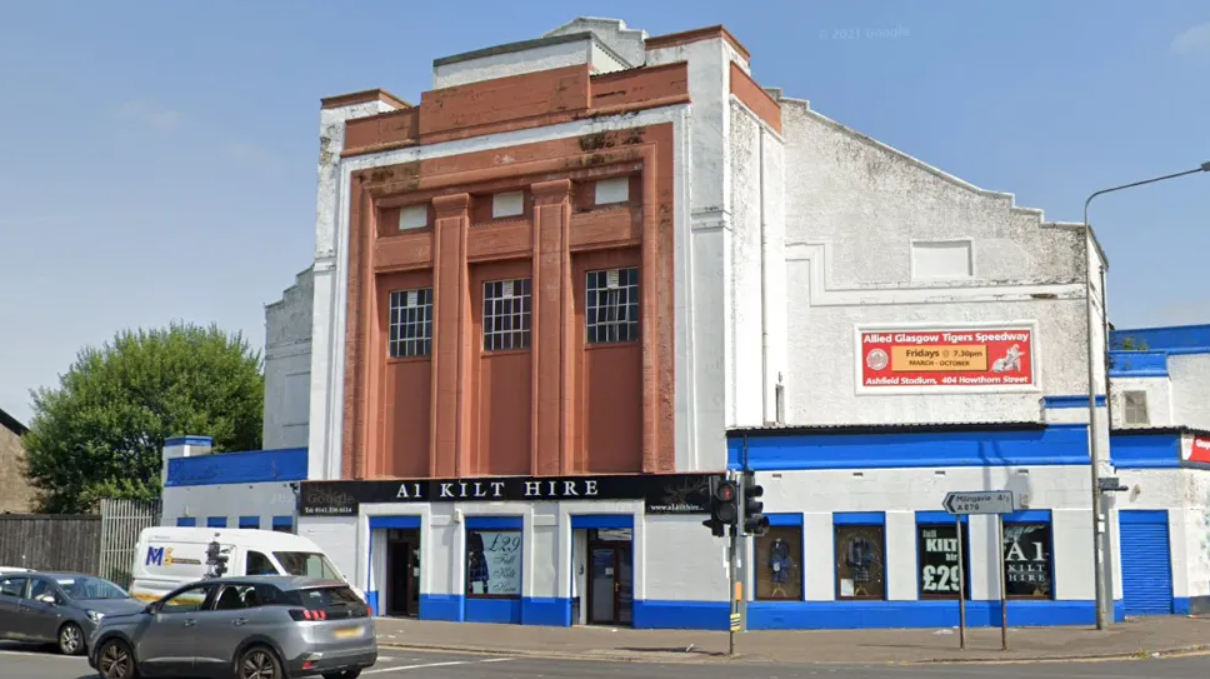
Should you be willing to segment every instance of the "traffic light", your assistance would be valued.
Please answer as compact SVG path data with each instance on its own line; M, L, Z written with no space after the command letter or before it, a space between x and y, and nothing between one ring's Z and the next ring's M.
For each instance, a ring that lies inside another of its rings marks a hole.
M227 564L229 557L221 552L221 545L215 540L208 545L207 552L207 565L210 566L212 577L223 577L227 570Z
M708 504L710 512L710 519L703 521L703 525L711 528L713 536L724 537L726 526L734 526L737 521L738 512L736 504L737 492L735 484L723 478L711 477L709 481L709 491Z
M763 487L756 484L755 475L753 471L746 471L743 476L743 486L744 510L743 527L744 533L758 536L763 535L769 530L769 518L762 513L764 505L759 499L764 493Z

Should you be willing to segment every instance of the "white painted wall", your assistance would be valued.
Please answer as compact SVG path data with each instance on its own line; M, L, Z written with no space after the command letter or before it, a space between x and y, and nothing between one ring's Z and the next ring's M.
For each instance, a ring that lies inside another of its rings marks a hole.
M1199 429L1210 429L1210 354L1186 354L1184 355L1170 355L1168 359L1169 373L1172 384L1173 418L1175 423Z
M433 89L440 89L500 78L585 64L593 66L596 73L607 73L629 68L629 64L600 46L588 35L580 39L535 46L528 49L495 53L445 64L435 65L433 71Z
M544 37L573 34L588 31L593 33L597 38L625 60L625 62L635 67L642 66L646 60L645 42L647 35L646 31L628 28L624 21L610 18L588 17L579 17L545 34Z
M787 420L793 424L1039 421L1041 396L1087 393L1087 338L1083 280L1085 244L1079 227L1043 223L1040 211L1014 207L1012 195L981 190L810 111L805 102L782 99L786 154L786 230L788 345ZM1037 391L1016 393L974 393L910 395L856 394L855 326L866 324L911 325L1013 322L1037 323ZM973 251L973 275L968 279L913 279L913 242L970 239Z
M1112 415L1114 428L1164 427L1178 424L1174 417L1173 386L1171 380L1166 377L1140 377L1123 378L1111 378ZM1125 399L1124 392L1142 391L1146 394L1148 420L1147 424L1127 424L1125 417ZM1194 412L1208 409L1203 405Z
M272 518L276 516L294 516L297 504L296 496L289 483L257 483L253 484L222 484L164 488L162 495L161 525L175 526L179 517L195 517L199 526L204 526L209 517L226 517L228 527L237 529L240 516L258 516L261 520L260 527L265 530L272 529Z
M284 292L282 299L266 306L266 344L264 357L265 397L262 448L267 449L299 448L308 446L308 423L310 415L310 397L311 345L314 293L312 272L310 268L297 275L295 284Z

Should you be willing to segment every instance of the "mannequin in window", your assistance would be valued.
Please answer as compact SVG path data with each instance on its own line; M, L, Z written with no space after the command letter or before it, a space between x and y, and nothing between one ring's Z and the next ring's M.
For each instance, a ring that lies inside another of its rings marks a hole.
M487 562L484 552L484 545L481 533L471 533L468 546L468 585L471 593L488 594L490 576ZM475 592L474 584L482 582L482 592Z
M795 567L791 554L790 545L780 538L776 538L770 547L768 565L772 572L771 579L773 586L771 596L776 596L780 593L783 597L787 595L784 588L786 583L789 582L791 572Z
M855 585L854 596L860 596L869 595L865 585L871 581L871 567L874 562L874 548L871 542L863 537L854 537L849 542L846 552L846 564L849 568Z

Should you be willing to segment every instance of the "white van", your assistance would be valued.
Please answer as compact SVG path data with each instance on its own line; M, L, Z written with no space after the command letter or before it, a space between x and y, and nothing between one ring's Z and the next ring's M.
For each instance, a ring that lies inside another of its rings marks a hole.
M221 552L229 558L224 576L265 575L295 575L347 581L313 541L295 534L253 529L230 529L191 527L148 527L141 532L134 560L130 593L134 598L149 602L156 601L180 586L201 580L208 576L207 549L214 540L220 544ZM364 592L352 588L365 601Z

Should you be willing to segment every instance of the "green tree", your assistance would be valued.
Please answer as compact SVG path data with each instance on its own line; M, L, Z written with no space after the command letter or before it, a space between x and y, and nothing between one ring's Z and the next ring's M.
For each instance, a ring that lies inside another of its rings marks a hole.
M256 450L261 444L264 390L260 351L253 351L241 334L226 334L217 328L174 323L166 329L123 331L101 348L83 348L57 388L32 391L34 414L24 441L26 450L26 476L39 492L41 512L70 513L91 511L101 498L152 499L160 496L161 448L168 437L186 434L212 435L215 451Z

